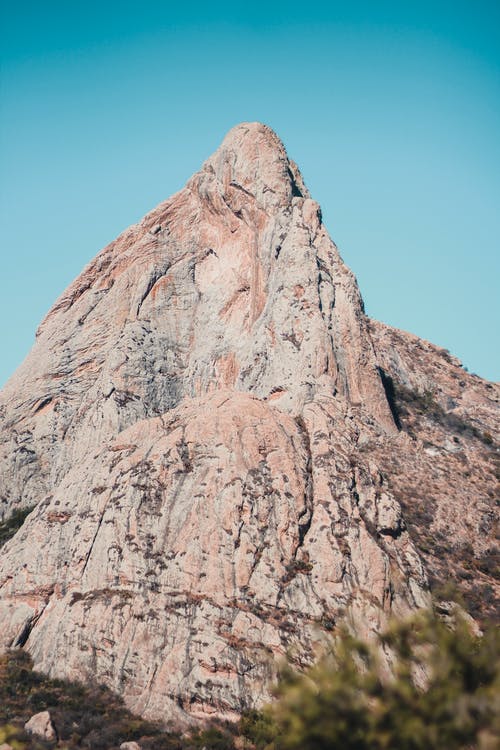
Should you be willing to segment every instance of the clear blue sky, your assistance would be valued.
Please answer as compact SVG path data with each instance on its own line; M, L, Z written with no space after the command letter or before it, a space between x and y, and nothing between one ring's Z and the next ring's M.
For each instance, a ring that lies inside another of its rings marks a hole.
M1 0L1 57L0 120L2 273L0 279L0 383L4 382L29 351L38 322L65 287L101 247L163 199L178 189L219 144L226 131L241 120L261 120L274 128L301 169L312 194L322 205L325 222L347 263L357 275L369 315L433 341L460 357L468 368L489 379L500 379L498 282L500 255L500 2L483 0L363 2L158 2L54 0L17 3Z

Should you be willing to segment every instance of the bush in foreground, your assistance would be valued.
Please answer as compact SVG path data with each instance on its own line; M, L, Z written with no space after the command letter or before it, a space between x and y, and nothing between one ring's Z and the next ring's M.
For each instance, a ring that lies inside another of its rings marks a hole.
M355 639L345 631L340 635L331 651L303 674L286 667L275 690L276 701L261 714L256 714L241 725L243 733L259 748L287 750L462 750L470 748L493 750L499 746L500 734L499 718L500 672L499 666L500 642L498 631L491 629L482 637L474 636L465 622L458 618L453 629L430 614L421 614L409 621L397 624L379 637L376 647ZM393 662L393 674L381 665L380 652L385 652Z
M409 621L395 624L370 646L341 630L329 651L304 673L298 673L286 665L275 689L275 701L263 710L247 712L236 726L206 728L187 737L164 731L161 727L131 715L119 698L102 686L90 687L48 678L32 670L30 657L22 651L14 651L0 657L0 744L6 741L17 750L42 750L56 747L68 749L111 750L127 740L137 740L143 750L252 750L425 750L496 750L500 745L500 639L498 631L490 629L482 637L474 636L465 621L458 618L453 629L430 614L422 613ZM59 734L59 742L44 742L22 732L24 723L34 712L50 710ZM392 672L382 665L391 660Z

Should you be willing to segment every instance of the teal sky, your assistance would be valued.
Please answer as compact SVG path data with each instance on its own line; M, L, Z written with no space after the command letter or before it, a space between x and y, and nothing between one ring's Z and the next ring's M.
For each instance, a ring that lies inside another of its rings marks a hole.
M369 315L449 348L472 371L493 381L500 378L499 314L500 216L500 2L484 0L302 3L284 2L217 2L91 1L1 2L0 132L2 273L0 279L0 384L6 380L30 350L38 323L60 293L102 246L181 186L219 144L228 129L242 120L261 120L275 129L300 167L312 195L321 203L326 225L359 282Z

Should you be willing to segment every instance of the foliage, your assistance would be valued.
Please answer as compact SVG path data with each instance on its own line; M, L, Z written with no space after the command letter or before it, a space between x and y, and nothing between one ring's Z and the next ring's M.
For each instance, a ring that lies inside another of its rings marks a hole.
M289 750L445 750L460 750L473 747L483 750L494 750L500 737L498 716L500 683L499 652L500 640L497 632L492 629L482 637L473 636L464 620L458 619L453 629L427 613L406 622L397 624L378 638L375 646L356 640L345 631L340 635L331 651L304 673L297 673L289 667L285 668L276 689L276 702L264 710L262 721L267 721L269 743L264 745L252 730L260 725L255 718L251 727L241 725L242 732L253 741L255 746ZM383 665L382 652L391 659L393 667L392 675Z
M234 750L234 726L211 726L187 735L166 731L162 726L142 719L134 715L125 707L121 698L102 685L85 685L75 682L51 679L32 669L31 657L23 650L11 650L0 657L0 745L6 741L16 750L45 750L56 747L67 749L82 748L89 750L108 750L119 747L124 741L137 741L143 750ZM23 731L24 724L33 714L44 710L49 711L58 733L59 742L47 742Z
M197 749L214 750L233 750L234 746L233 738L227 733L216 727L209 727L209 728L192 735L189 739L189 746Z
M18 740L19 732L18 728L12 724L6 724L0 727L0 747L4 745L9 745L14 750L21 750L26 746Z
M78 683L51 679L33 670L30 656L22 650L14 650L0 656L0 736L8 735L8 743L17 748L29 749L53 747L54 743L43 742L23 731L24 723L35 713L48 709L56 726L61 746L67 748L85 747L91 750L108 750L130 740L140 740L144 750L178 750L187 747L178 736L167 733L161 727L136 717L126 709L121 699L103 686L84 686Z
M476 750L494 750L500 738L499 710L500 680L500 639L497 631L490 629L481 637L473 635L464 621L457 617L453 629L427 612L407 621L394 625L371 645L354 638L344 630L339 632L329 651L304 673L298 673L288 666L283 669L275 693L276 701L261 711L246 711L237 726L211 726L187 736L169 733L159 726L132 715L118 697L102 686L87 686L48 678L33 670L29 656L21 650L12 651L0 657L0 743L7 742L16 750L47 750L56 746L69 749L85 747L89 750L117 749L123 741L136 740L144 750L230 750L234 748L262 750ZM49 710L58 731L59 742L44 742L23 732L23 725L35 712ZM385 667L388 659L392 665L392 672Z
M46 750L55 746L70 750L83 747L89 750L108 750L119 747L124 741L137 741L143 750L232 750L234 746L233 736L234 728L212 726L185 736L167 731L161 726L135 716L125 707L121 698L102 685L85 685L75 682L52 679L32 669L31 657L23 650L11 650L0 657L0 745L6 741L16 750ZM23 728L26 721L34 714L45 710L49 710L58 734L59 742L47 742L25 732Z
M276 724L270 710L266 709L263 711L252 710L244 712L240 720L238 729L241 736L246 738L251 739L252 744L257 750L261 750L269 745L273 747L272 743L276 738L277 729Z

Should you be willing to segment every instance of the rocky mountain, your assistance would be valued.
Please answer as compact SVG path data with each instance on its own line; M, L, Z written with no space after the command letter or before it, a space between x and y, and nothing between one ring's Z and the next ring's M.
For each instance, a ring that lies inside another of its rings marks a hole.
M0 648L22 647L32 655L36 667L53 677L99 681L123 695L130 709L146 717L182 725L216 716L229 719L267 699L278 658L290 649L296 662L305 664L342 619L361 635L379 630L391 615L402 615L431 602L431 589L455 578L472 613L482 619L494 614L499 556L494 540L499 387L467 373L445 350L366 318L357 284L322 224L320 210L276 135L264 125L246 122L232 129L216 152L180 191L101 251L51 309L41 325L31 353L2 391L0 403L0 515L25 521L0 551Z

